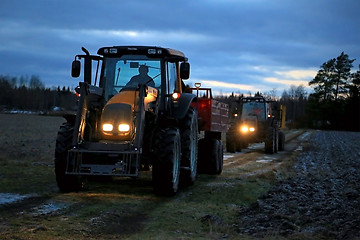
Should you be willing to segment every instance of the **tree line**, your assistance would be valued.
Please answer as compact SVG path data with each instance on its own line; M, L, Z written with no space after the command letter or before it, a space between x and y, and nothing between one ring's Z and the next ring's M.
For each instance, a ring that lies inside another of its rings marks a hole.
M284 90L280 98L276 93L276 89L269 92L263 93L258 92L254 95L262 95L271 100L275 100L281 104L286 106L287 111L286 120L289 127L300 128L313 128L343 130L360 131L360 66L358 71L353 71L353 63L356 59L350 59L348 55L343 52L338 57L330 59L322 64L315 77L308 84L315 90L310 94L307 93L303 85L295 86L290 86L289 90ZM39 111L50 111L56 108L67 110L75 110L77 98L75 94L70 91L69 87L45 88L45 86L38 76L24 77L18 77L0 76L0 110L9 109ZM229 96L218 96L217 99L230 104L234 101L238 101L243 95L236 96L233 94Z
M4 76L0 75L0 111L8 111L13 110L41 112L49 112L55 110L75 110L76 104L76 95L72 92L71 92L69 87L62 86L62 89L59 85L57 88L46 88L45 85L38 76L25 77L23 76L19 77Z
M330 59L322 64L314 79L308 83L314 88L314 93L310 94L308 100L307 113L312 121L310 127L319 127L340 130L345 130L360 131L360 66L358 71L352 71L354 59L350 59L348 55L343 52L337 57Z
M343 52L337 57L330 59L322 64L315 77L308 83L315 91L310 94L306 92L305 86L301 85L297 86L293 85L287 90L284 90L280 98L276 95L276 88L269 92L262 93L258 92L254 94L263 96L270 100L275 100L286 107L287 114L286 115L287 126L297 128L310 128L339 130L360 131L360 66L358 71L352 71L354 59L350 59L348 55ZM217 98L229 104L234 101L238 101L244 95L235 96L233 95Z

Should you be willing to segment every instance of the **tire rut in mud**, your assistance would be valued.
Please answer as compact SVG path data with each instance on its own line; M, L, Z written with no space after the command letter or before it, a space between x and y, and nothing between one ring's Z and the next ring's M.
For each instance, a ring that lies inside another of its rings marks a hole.
M309 143L297 157L293 169L295 176L277 183L267 194L262 197L251 207L242 209L239 213L238 232L256 237L276 236L280 235L289 238L299 236L315 238L350 239L358 237L360 232L360 187L359 183L360 177L360 150L358 146L360 139L360 133L346 132L333 132L317 131L311 137Z

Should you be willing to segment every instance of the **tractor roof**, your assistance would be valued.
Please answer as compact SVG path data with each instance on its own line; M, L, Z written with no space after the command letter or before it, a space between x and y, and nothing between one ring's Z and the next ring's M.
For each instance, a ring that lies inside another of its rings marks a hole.
M255 97L244 97L242 98L242 102L266 102L265 98L261 96L257 96Z
M187 59L184 54L183 52L174 49L158 47L159 46L114 46L112 47L103 47L99 49L97 53L100 55L108 57L119 57L123 55L145 55L151 58L160 58L167 57L178 60L179 61L187 61Z

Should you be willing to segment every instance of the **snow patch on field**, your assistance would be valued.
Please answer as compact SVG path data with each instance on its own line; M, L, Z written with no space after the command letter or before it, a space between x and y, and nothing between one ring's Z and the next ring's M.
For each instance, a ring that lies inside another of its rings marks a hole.
M32 208L32 214L33 216L46 215L54 213L66 208L68 204L62 203L60 202L50 201L36 207Z
M26 195L24 195L9 193L0 193L0 205L2 205L17 202L29 197L33 196L28 194Z
M263 157L256 160L257 163L269 163L275 160L277 158L268 156L263 156Z

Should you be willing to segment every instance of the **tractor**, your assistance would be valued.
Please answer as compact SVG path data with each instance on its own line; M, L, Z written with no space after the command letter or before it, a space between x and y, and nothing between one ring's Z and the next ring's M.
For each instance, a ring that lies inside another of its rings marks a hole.
M285 138L284 132L280 131L284 126L285 120L285 106L280 106L272 101L267 101L263 96L258 96L254 97L242 97L239 102L234 104L236 106L232 111L231 122L229 130L226 136L226 148L228 152L235 152L248 147L249 143L265 142L265 152L271 154L284 150Z
M183 52L173 49L151 46L115 46L99 48L97 55L91 55L88 50L82 48L84 54L76 55L72 65L72 77L79 77L83 71L83 79L75 90L79 96L77 113L64 115L66 122L61 125L57 136L55 152L55 172L57 184L62 192L77 191L83 188L87 178L94 176L109 177L137 177L142 170L151 170L154 193L161 195L175 195L179 187L193 184L197 176L198 158L198 142L199 138L198 115L196 107L197 95L185 91L184 80L189 79L190 65ZM215 158L215 163L208 164L217 164L220 160ZM81 72L82 62L85 68Z

